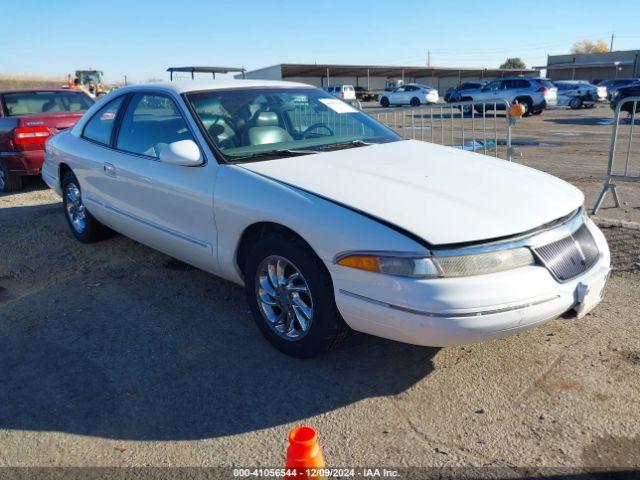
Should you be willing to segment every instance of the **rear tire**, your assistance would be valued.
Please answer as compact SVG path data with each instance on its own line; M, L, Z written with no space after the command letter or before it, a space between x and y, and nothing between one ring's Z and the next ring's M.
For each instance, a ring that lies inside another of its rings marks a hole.
M574 99L573 97L569 103L569 107L574 110L580 109L581 108L583 103L581 99L579 97L575 97Z
M337 309L331 277L324 264L308 246L300 239L283 233L266 236L255 243L247 255L244 267L245 287L248 302L255 321L262 334L272 345L285 354L300 358L309 358L327 351L336 346L347 334L348 328ZM268 272L276 272L273 276Z
M108 236L109 230L99 222L91 214L84 205L79 181L70 170L63 177L62 183L63 205L65 216L70 229L75 238L83 243L91 243L102 239Z
M418 97L413 97L410 101L410 105L413 107L418 107L422 104L421 103Z
M385 108L389 107L390 103L388 98L386 97L382 97L380 101L380 105Z
M9 171L8 168L3 161L0 165L0 193L7 193L17 191L22 189L22 176Z

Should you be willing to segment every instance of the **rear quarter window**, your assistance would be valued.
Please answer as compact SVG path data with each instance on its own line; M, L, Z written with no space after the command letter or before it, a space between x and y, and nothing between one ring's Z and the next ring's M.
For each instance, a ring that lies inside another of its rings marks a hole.
M82 135L86 139L108 146L111 142L111 137L117 114L125 96L121 95L104 106L99 111L95 113L85 126Z

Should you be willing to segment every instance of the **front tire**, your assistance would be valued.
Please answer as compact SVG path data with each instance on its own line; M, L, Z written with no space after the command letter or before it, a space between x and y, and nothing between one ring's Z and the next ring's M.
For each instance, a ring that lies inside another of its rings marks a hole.
M531 115L532 111L532 103L530 99L528 98L523 98L521 99L517 99L520 104L524 106L525 110L524 109L523 117L527 117Z
M8 168L4 162L0 162L0 193L7 193L17 191L22 189L22 178L20 175L10 172Z
M421 104L420 99L416 97L413 97L410 101L410 106L415 107L419 107Z
M80 184L75 175L71 171L67 171L63 177L62 183L63 205L67 222L71 231L75 238L84 243L91 243L106 238L108 230L99 222L93 216L86 208L83 202Z
M331 277L324 264L302 240L283 233L270 235L259 240L247 254L244 268L245 288L247 299L255 321L261 332L270 343L283 353L297 358L309 358L329 350L340 342L346 335L348 328L339 314L335 301Z

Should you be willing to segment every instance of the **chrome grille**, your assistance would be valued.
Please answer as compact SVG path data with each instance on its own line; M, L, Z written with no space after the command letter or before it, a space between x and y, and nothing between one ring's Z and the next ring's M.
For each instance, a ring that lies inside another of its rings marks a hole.
M570 235L554 242L533 249L541 261L558 281L564 282L572 279L586 271L597 262L599 252L596 243L586 225L583 224L580 228Z

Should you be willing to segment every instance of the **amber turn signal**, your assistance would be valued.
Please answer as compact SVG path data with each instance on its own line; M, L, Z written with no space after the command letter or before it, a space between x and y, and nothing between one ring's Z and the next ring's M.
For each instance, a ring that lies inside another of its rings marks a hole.
M347 267L374 272L380 272L380 267L378 261L378 257L372 256L348 256L341 259L337 262L340 265Z

